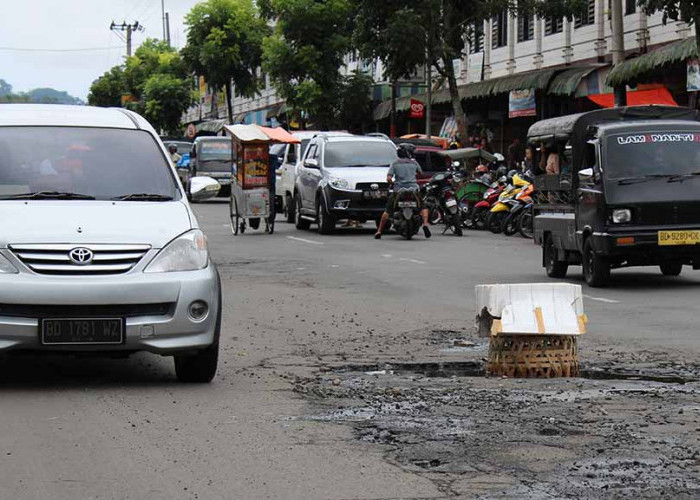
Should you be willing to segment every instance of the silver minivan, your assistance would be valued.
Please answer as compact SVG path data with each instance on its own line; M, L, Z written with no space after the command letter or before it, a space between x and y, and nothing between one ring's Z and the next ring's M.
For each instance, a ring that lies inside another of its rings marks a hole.
M206 239L189 205L165 149L154 129L141 116L126 110L78 106L0 105L0 353L14 350L76 352L124 356L140 350L174 357L177 378L184 382L210 382L217 369L222 304L219 275L209 256ZM220 189L216 181L204 177L193 182L192 195L200 200L215 194Z

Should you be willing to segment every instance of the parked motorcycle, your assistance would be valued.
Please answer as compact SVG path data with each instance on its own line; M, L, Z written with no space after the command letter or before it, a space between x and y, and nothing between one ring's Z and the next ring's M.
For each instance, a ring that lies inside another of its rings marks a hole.
M484 174L470 181L463 177L455 175L455 179L454 184L459 208L462 227L470 228L474 228L474 215L476 205L482 201L486 192L488 191L492 184L491 178L489 174Z
M395 199L395 203L393 215L391 222L393 227L396 232L409 241L417 233L422 224L421 209L417 191L408 189L401 189Z
M499 197L498 202L494 204L489 213L486 224L490 231L496 234L503 232L506 220L511 211L521 203L515 197L531 184L525 176L513 171L508 175L508 185L504 190Z
M437 173L433 176L424 188L423 199L425 205L429 212L429 221L433 224L441 222L445 224L445 229L443 233L450 229L458 236L463 236L461 218L459 212L458 203L452 183L454 174L450 171Z
M473 229L485 229L486 225L486 220L493 205L498 201L499 197L507 185L506 177L504 175L485 192L481 201L475 204L472 210L470 227Z
M515 203L511 208L503 224L503 233L507 236L511 236L520 231L521 220L524 213L529 210L533 203L532 194L534 191L534 185L530 183L522 188L522 190L514 197ZM523 181L529 182L531 181L523 176Z

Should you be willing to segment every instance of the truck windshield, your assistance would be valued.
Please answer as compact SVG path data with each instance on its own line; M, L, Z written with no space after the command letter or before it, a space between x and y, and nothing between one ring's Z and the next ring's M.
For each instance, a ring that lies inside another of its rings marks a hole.
M395 147L389 141L346 141L344 142L331 142L326 146L324 162L327 168L355 167L370 166L388 166L398 158Z
M676 131L637 132L611 135L607 140L607 152L605 164L606 178L611 179L625 179L641 177L697 175L700 170L700 134L696 132Z
M220 171L227 172L231 170L232 160L232 144L231 140L225 139L220 140L202 141L198 147L198 161L199 165L198 170L203 171Z
M180 197L169 163L156 140L146 131L99 128L67 127L0 127L0 200L27 198L39 200L46 199L86 199L111 200L136 195L154 200L176 199Z

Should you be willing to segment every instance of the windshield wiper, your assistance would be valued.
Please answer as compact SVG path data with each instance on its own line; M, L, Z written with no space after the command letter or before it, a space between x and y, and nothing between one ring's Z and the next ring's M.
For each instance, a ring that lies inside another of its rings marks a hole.
M684 174L679 174L671 175L668 180L669 183L674 182L682 182L687 179L694 177L700 176L700 172L696 171L697 172L693 172Z
M38 191L29 193L10 195L1 199L8 199L12 200L23 199L63 199L86 200L95 200L95 196L86 195L77 193L56 191Z
M209 158L207 159L200 159L200 162L203 163L216 161L217 162L230 162L233 160L230 158Z
M134 193L112 198L113 200L122 201L169 201L174 200L172 196L158 194L142 193Z
M670 177L670 174L646 174L648 175L641 176L629 177L617 179L619 185L628 185L646 182L654 179L661 178L666 178Z

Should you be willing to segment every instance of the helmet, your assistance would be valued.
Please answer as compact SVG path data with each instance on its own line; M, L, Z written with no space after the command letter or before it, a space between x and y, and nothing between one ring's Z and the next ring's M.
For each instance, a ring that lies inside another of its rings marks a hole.
M480 165L476 167L475 172L478 174L486 174L489 172L488 168L484 165Z
M397 153L400 158L412 158L415 150L415 145L408 143L400 143L397 148Z
M168 150L171 152L176 152L177 150L177 146L175 144L171 144L168 146Z
M501 163L505 161L505 159L503 155L499 153L495 153L494 155L496 163Z

